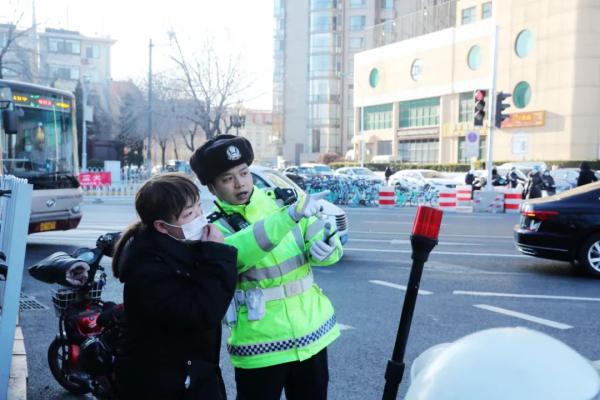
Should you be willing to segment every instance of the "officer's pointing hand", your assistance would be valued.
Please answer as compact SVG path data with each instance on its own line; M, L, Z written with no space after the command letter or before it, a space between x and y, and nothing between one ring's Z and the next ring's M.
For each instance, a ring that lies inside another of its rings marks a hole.
M320 200L327 196L331 192L327 190L322 192L314 194L308 194L299 198L289 209L290 216L297 222L304 217L320 216L323 211L323 207Z

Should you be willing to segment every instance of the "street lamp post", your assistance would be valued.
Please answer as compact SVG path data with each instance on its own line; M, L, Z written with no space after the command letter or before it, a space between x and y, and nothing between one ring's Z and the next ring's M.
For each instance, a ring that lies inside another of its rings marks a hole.
M236 136L239 136L239 128L243 128L245 125L245 121L246 117L244 111L240 105L238 105L237 109L235 114L231 115L230 116L230 125L236 128Z
M146 169L149 174L152 169L151 151L152 131L152 52L153 44L152 39L149 39L149 58L148 81L148 96L147 119L148 117L147 125L148 123L146 158Z
M89 77L85 76L81 82L82 94L82 105L83 109L81 114L83 118L82 125L82 171L87 173L87 120L88 116L86 112L87 105L88 91L87 85L90 81Z

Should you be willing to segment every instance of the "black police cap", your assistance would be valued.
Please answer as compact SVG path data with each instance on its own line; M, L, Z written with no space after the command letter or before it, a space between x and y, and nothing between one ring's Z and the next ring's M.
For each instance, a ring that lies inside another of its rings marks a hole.
M254 159L254 155L252 147L249 141L245 138L237 136L224 134L216 136L205 143L193 153L190 159L190 166L202 184L206 185L210 183L219 175L234 167L244 163L251 165Z

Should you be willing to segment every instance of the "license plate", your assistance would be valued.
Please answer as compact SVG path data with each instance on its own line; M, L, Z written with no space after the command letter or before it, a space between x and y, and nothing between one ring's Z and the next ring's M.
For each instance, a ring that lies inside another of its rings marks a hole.
M45 231L54 230L56 229L56 221L50 221L48 222L44 222L40 223L40 230L41 232Z

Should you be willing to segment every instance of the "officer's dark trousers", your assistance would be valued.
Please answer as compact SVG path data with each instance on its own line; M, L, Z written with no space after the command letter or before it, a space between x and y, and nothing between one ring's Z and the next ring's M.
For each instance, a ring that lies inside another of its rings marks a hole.
M323 350L309 359L301 362L292 362L269 367L254 369L235 368L235 376L237 388L237 400L280 400L283 389L288 400L323 400L327 399L328 376L327 349Z

